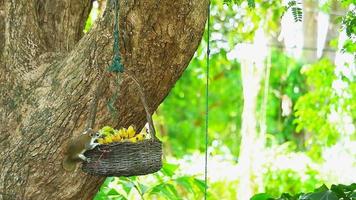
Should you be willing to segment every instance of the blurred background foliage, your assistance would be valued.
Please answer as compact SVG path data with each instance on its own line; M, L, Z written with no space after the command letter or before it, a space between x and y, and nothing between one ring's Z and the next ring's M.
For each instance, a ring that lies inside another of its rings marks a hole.
M235 49L237 44L253 44L257 30L262 30L267 41L267 52L255 51L254 55L265 53L264 67L256 104L256 131L263 131L263 123L267 127L262 138L256 138L264 143L259 157L254 157L251 171L253 171L251 190L255 193L264 192L273 197L278 197L285 192L293 194L312 191L324 183L329 186L333 184L350 184L356 181L355 171L356 165L355 133L356 111L355 26L355 1L338 1L328 0L312 8L314 12L326 14L330 17L329 25L341 34L334 35L324 47L332 53L336 54L335 58L322 54L311 61L290 52L298 49L298 37L291 36L296 43L291 49L280 36L283 31L282 19L288 18L288 1L240 0L212 0L211 5L211 46L209 88L209 166L208 199L237 199L240 178L244 175L239 166L240 162L242 117L244 103L243 84L241 74L242 64L234 55L244 53ZM185 72L156 112L154 118L160 139L164 142L164 156L165 164L160 172L142 177L118 178L111 177L107 179L96 196L95 200L104 199L202 199L205 185L203 181L205 140L205 97L207 32ZM84 31L89 31L96 18L103 10L105 1L96 1ZM293 20L288 29L293 29L303 23ZM343 12L336 11L333 5L342 3ZM318 51L319 46L312 49L309 45L300 51ZM336 13L338 20L331 21L331 17ZM303 7L299 1L295 1L295 6Z

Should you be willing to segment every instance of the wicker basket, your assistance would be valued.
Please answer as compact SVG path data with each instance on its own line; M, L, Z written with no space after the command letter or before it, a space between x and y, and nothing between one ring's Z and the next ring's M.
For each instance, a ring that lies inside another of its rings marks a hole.
M128 75L137 85L140 93L140 97L145 109L149 126L149 132L152 138L135 143L128 142L114 143L106 145L100 145L93 149L85 152L84 155L90 159L90 162L83 162L82 169L85 172L92 175L103 176L129 176L144 175L156 172L162 168L162 144L156 136L153 121L146 102L145 100L144 93L137 80L133 76Z

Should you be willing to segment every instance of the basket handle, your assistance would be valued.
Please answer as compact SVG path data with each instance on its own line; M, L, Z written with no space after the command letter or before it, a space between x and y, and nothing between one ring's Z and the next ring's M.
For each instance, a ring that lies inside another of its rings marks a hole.
M145 98L145 94L141 85L137 79L133 76L130 74L126 72L122 72L125 74L130 78L131 78L136 85L140 94L140 98L145 110L146 114L146 118L149 125L149 132L151 136L152 140L158 140L157 136L156 138L156 133L153 122L152 118L152 114L150 113L149 108L147 102Z

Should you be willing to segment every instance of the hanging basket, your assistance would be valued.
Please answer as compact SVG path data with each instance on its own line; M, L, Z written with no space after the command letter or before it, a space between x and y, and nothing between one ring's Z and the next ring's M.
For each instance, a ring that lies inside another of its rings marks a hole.
M90 159L90 162L83 162L82 169L85 172L92 175L103 176L129 176L144 175L156 172L162 168L162 142L158 140L155 134L155 130L151 115L148 109L148 106L145 100L144 93L138 81L133 77L128 74L128 75L136 84L140 93L140 97L145 109L149 126L150 139L146 139L136 143L127 142L113 143L106 145L100 145L95 148L84 153L85 156Z

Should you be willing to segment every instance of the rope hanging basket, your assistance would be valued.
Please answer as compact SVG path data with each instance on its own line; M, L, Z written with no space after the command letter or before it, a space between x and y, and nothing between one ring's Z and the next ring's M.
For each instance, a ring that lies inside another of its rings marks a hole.
M151 137L148 139L143 140L136 143L126 142L113 143L105 145L100 145L95 148L84 153L85 156L90 159L90 162L84 162L82 166L83 171L89 174L99 176L129 176L144 175L156 172L162 168L162 143L156 136L152 117L148 109L148 106L145 100L144 93L138 81L133 77L127 74L129 78L131 78L137 86L140 94L141 101L144 106L149 127L149 133Z

